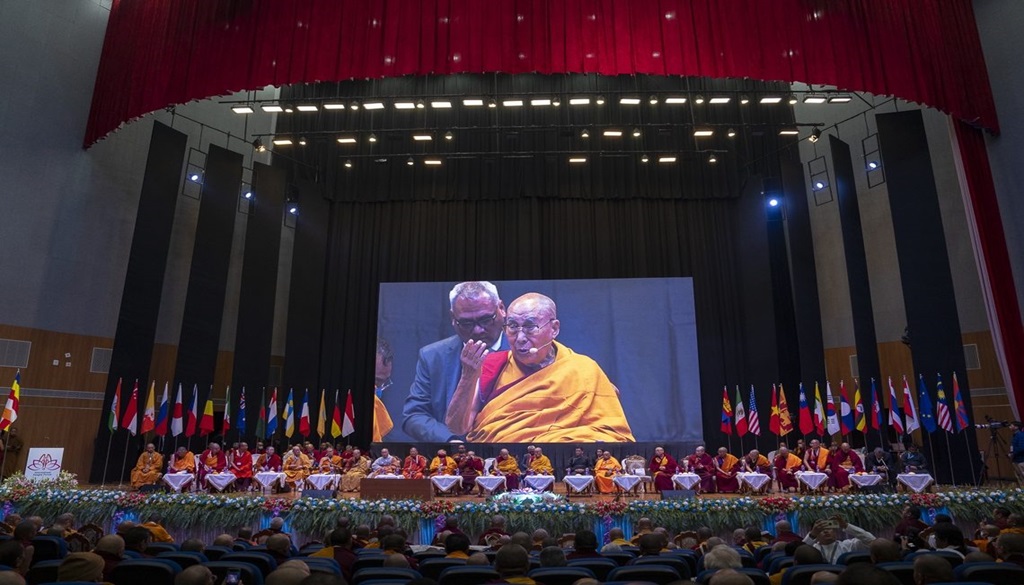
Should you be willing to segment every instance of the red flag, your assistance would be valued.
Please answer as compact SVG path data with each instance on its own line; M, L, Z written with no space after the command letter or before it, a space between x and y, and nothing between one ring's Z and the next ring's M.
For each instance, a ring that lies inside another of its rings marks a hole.
M138 380L136 380L132 393L130 397L122 418L122 422L121 426L126 429L134 436L137 432L137 425L138 419L137 415L138 401Z
M806 393L801 382L799 389L799 429L802 434L807 435L811 433L814 429L814 424L806 394Z
M793 431L793 427L791 415L786 398L785 391L783 386L780 382L778 391L779 407L779 414L780 418L779 427L779 435L784 436Z
M728 394L727 388L723 386L722 410L720 431L728 435L732 435L732 419L733 413Z
M342 436L346 437L354 432L354 410L351 389L348 389L345 411L345 416L342 431Z
M780 434L780 418L778 402L777 389L776 385L772 384L771 402L771 406L769 424L769 430L776 435Z

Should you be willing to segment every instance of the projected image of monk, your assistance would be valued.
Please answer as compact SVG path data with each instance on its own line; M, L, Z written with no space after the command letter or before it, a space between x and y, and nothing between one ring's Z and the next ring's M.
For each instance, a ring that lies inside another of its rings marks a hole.
M517 298L508 306L504 327L511 350L491 352L483 342L468 343L462 354L463 373L448 409L446 423L454 433L465 436L469 442L590 442L603 441L622 442L635 440L621 405L617 389L595 361L556 341L560 328L555 301L540 293L528 293Z

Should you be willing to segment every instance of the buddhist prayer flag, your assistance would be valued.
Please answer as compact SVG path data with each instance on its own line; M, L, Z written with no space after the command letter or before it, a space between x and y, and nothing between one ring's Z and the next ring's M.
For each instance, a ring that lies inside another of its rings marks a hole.
M938 427L949 433L953 433L953 425L948 404L943 385L941 374L937 374L937 409Z
M839 418L837 414L836 407L831 390L830 382L826 382L826 408L827 430L829 435L840 433L841 429Z
M169 407L169 382L165 382L165 386L159 407L157 411L156 421L154 430L156 434L161 437L166 436L168 429Z
M905 430L906 434L911 434L920 427L919 421L912 394L906 376L903 376L904 394L903 412L905 417Z
M267 416L266 435L267 439L273 437L276 433L278 422L277 387L275 387L272 392L271 398L268 407Z
M322 388L320 405L318 414L317 433L322 440L326 435L326 407L325 398L326 390Z
M872 430L880 430L883 425L881 407L881 402L877 393L876 381L873 377L871 380L871 392L870 396L871 406L871 426Z
M177 390L170 427L172 436L177 437L182 434L184 427L184 411L182 399L182 386L179 382L179 386Z
M121 397L121 391L122 379L119 378L115 388L114 396L112 400L111 407L108 417L108 427L111 433L119 429L119 412ZM5 421L0 420L0 428L6 428L7 424ZM16 374L16 380L19 374Z
M890 415L889 419L890 425L896 433L898 437L904 435L904 429L901 411L899 404L897 395L891 377L889 377L888 382L890 393Z
M867 428L867 423L865 410L860 391L859 381L854 379L855 387L853 398L854 422L854 428L861 432L866 432Z
M339 404L339 392L337 389L331 420L331 436L334 438L340 437L343 431L342 427L341 408ZM348 405L351 405L350 390L349 392Z
M805 390L801 382L799 386L799 429L801 434L808 435L814 430L814 424L808 403Z
M198 389L197 384L194 384L192 396L190 400L185 427L185 437L191 437L195 435L197 431L198 419Z
M770 416L769 423L769 431L777 435L780 435L780 413L778 404L777 387L774 383L772 387Z
M239 404L239 409L237 417L237 428L240 437L245 435L247 422L246 417L246 407L245 387L243 386L241 390Z
M295 431L294 402L293 399L293 389L290 388L287 400L284 406L284 410L282 416L285 428L285 435L289 438L293 436Z
M728 394L727 388L723 387L721 423L720 431L728 435L732 435L732 421L733 413Z
M930 395L926 388L925 381L922 374L919 374L919 381L918 385L919 401L918 403L919 413L918 417L921 425L928 433L933 433L937 428Z
M308 401L308 387L305 391L299 419L299 428L300 434L304 437L309 437L311 429L310 422L310 417Z
M230 386L228 386L226 390L225 403L224 411L222 421L222 434L226 435L226 434L231 427L231 395Z
M122 420L121 426L129 431L133 436L137 433L138 423L137 409L138 407L138 381L136 380L132 393L128 401Z
M815 405L814 416L816 432L820 436L824 436L825 428L826 414L821 395L818 383L816 381L815 386Z
M258 438L263 438L266 434L266 425L267 421L266 418L267 415L265 401L265 387L261 393L260 402L260 406L258 415L258 419L256 424L255 435Z
M214 409L212 396L213 390L212 385L207 399L204 404L204 409L199 424L199 433L201 437L214 432Z
M351 389L348 389L345 411L345 416L341 434L343 437L347 437L354 432L354 410Z
M747 432L748 428L744 405L738 386L736 388L735 415L735 422L737 435L742 438Z
M143 434L153 431L155 428L155 379L152 383L147 396L145 408L140 429L140 433Z
M954 371L953 378L953 397L956 416L956 423L957 433L968 428L970 423L964 401L962 399L956 373Z
M793 431L793 427L791 415L788 406L783 385L780 382L778 395L779 399L779 414L780 418L779 422L780 430L779 435L784 436Z
M756 404L754 386L751 384L750 391L750 408L748 416L748 428L750 433L756 436L760 436L760 432L759 417Z
M0 431L7 429L17 420L20 403L20 369L17 370L0 420Z
M839 408L841 433L845 435L850 433L855 428L854 415L848 393L845 387L845 383L841 380L840 384L839 401L840 401Z

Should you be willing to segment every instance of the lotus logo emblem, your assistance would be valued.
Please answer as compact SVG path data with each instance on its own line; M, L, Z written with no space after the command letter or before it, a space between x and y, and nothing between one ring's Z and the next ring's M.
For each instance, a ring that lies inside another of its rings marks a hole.
M33 461L28 465L28 469L32 471L50 471L59 470L61 466L60 461L54 458L49 453L45 453L37 459Z

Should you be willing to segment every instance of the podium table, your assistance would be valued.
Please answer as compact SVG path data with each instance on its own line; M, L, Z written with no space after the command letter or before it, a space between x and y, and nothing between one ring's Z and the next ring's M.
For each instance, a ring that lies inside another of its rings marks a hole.
M483 489L488 496L500 487L504 487L506 483L506 478L502 475L487 475L483 476L476 477L475 483Z
M594 482L594 477L590 475L580 475L566 475L563 480L567 487L567 495L582 495Z
M306 482L314 489L319 490L325 490L337 487L340 480L340 474L312 474L306 478Z
M194 481L194 475L191 473L169 473L163 475L162 481L176 493L180 493L185 486Z
M897 480L904 485L909 488L915 493L920 493L926 490L934 480L930 474L924 473L906 473L897 475Z
M238 479L233 473L211 473L204 476L209 485L217 491L222 492Z
M624 492L629 492L636 489L643 479L643 476L621 474L613 477L613 483L617 486Z
M759 491L772 479L767 474L750 472L741 472L736 474L737 476L743 484L748 485L752 490Z
M556 479L551 475L530 475L524 477L524 482L527 486L539 491L543 491L552 485Z
M672 476L673 483L681 488L685 490L691 489L700 482L700 476L694 473L686 472L688 473L678 473Z
M432 485L441 493L455 495L458 493L455 487L461 487L462 483L462 479L461 476L455 475L437 475L430 478Z
M281 488L285 488L285 475L281 472L265 471L256 473L254 477L257 484L265 491L268 489L272 488L275 481Z
M804 471L800 472L796 472L795 474L799 481L812 490L818 490L827 480L829 475L818 472L809 472Z
M864 474L849 474L849 480L859 488L870 487L880 484L883 480L882 475L871 473Z

